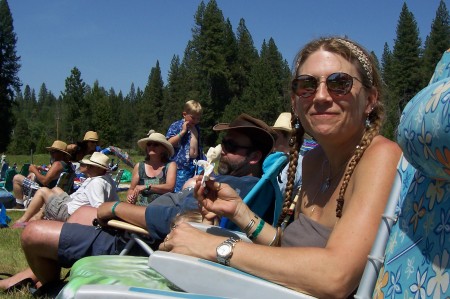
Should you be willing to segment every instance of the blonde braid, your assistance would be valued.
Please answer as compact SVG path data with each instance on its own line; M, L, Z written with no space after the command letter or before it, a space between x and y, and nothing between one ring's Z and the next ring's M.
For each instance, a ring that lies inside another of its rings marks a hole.
M341 218L344 202L344 196L353 172L360 160L365 151L369 146L376 135L378 135L382 122L381 117L377 114L373 113L372 118L368 115L368 119L374 119L374 123L366 130L350 161L347 167L339 193L339 196L337 200L336 213L336 217Z
M278 220L277 227L279 227L284 220L289 211L289 209L292 203L294 196L293 197L295 177L298 165L299 155L300 148L303 142L304 130L302 126L296 129L296 124L299 118L291 111L291 125L293 129L291 135L292 144L289 156L289 164L285 194L282 210L281 214Z

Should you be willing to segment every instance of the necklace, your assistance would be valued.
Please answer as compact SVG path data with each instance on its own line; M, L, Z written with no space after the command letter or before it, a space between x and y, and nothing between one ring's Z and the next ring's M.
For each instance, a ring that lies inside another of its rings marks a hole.
M337 178L338 174L339 176L346 165L347 165L348 161L347 159L341 166L340 166L338 171L332 176L331 175L331 167L328 160L326 159L325 159L322 164L322 179L324 175L324 170L325 164L326 162L329 166L328 171L328 175L322 183L320 189L321 192L324 193L330 188L332 181L333 181Z
M314 204L319 192L323 193L327 192L330 187L335 184L335 180L338 176L344 170L346 165L347 165L349 160L347 160L339 167L339 171L337 171L333 176L329 176L331 175L331 166L329 166L328 175L324 180L322 179L324 178L324 174L325 164L328 163L329 165L329 160L325 159L322 164L322 174L321 178L323 181L319 187L313 197L312 200L307 202L305 201L303 205L305 209L308 204L312 206L310 214L310 216L313 214L317 205ZM331 183L334 182L333 184Z

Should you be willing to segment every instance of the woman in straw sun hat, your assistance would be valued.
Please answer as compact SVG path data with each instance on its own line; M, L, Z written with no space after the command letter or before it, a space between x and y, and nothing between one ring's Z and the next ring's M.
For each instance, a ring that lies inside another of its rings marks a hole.
M55 140L52 145L46 148L49 152L51 157L50 162L51 166L46 173L42 167L31 164L29 167L29 175L26 177L20 174L15 175L13 179L13 191L17 203L17 207L23 208L24 203L23 199L25 195L33 195L36 190L43 186L53 188L62 172L73 172L72 164L69 162L70 154L67 150L67 144L64 142L59 140Z
M170 162L170 158L174 153L174 148L166 139L163 135L152 130L150 130L147 137L140 139L137 143L140 148L144 151L146 155L145 160L136 164L133 170L131 184L127 194L127 202L139 205L147 205L157 197L162 194L173 191L175 187L176 175L176 162Z
M72 160L77 162L87 155L88 155L92 154L97 151L97 147L99 140L99 136L97 132L93 131L87 131L84 136L83 140L77 142L73 144L69 144L68 146L68 150L72 156L71 158Z

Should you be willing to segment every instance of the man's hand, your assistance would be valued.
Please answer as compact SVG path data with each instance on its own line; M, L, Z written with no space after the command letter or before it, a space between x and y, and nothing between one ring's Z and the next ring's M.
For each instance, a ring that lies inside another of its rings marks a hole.
M112 213L112 208L115 203L116 205L116 202L105 202L98 207L97 212L97 219L100 225L102 226L106 226L108 221L112 219L116 218Z

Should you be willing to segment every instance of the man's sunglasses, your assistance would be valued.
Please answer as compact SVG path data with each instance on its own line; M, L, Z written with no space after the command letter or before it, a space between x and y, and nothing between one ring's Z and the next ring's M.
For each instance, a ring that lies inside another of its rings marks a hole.
M360 82L362 82L357 78L352 76L346 73L339 72L330 74L325 80L326 87L330 95L339 96L343 96L349 93L353 85L353 79L355 79ZM315 94L321 82L320 77L319 79L310 75L301 75L292 80L292 89L294 93L298 96L303 98L307 98Z
M235 153L240 149L253 149L253 146L243 146L236 143L232 140L227 140L223 139L221 145L222 145L222 149L227 153Z

